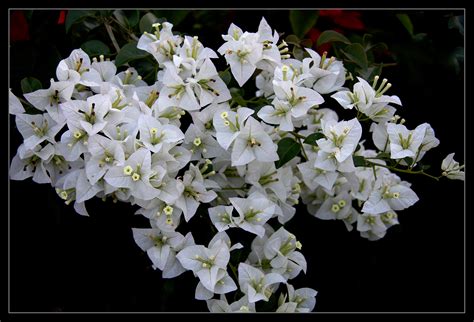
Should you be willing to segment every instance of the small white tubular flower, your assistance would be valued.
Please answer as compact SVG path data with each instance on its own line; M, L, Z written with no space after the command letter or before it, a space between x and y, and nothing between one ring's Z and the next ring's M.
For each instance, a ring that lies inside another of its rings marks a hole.
M122 165L115 166L108 171L104 178L107 183L116 188L128 188L134 197L145 200L150 200L159 196L159 190L155 189L150 183L151 167L151 155L149 150L142 148L133 153Z
M228 149L243 128L244 127L244 123L254 112L253 110L245 107L239 107L236 112L232 111L229 109L225 108L217 110L213 117L213 124L216 131L216 138L220 146L226 150Z
M362 128L358 120L355 118L351 120L338 122L334 120L328 120L326 123L323 119L321 122L322 124L323 134L327 137L317 140L317 143L321 150L334 156L334 157L338 162L342 162L349 158L355 150L358 144L362 134Z
M238 272L240 289L243 293L247 295L250 303L254 303L262 300L264 301L268 301L270 297L276 289L276 284L282 283L286 283L286 281L280 274L274 273L265 274L260 270L250 265L244 263L240 263L238 268Z
M335 60L334 56L326 59L326 55L321 56L317 53L309 48L305 48L310 56L313 63L312 67L309 69L309 73L312 77L309 79L312 84L312 88L320 94L327 94L340 89L344 84L346 71L341 61ZM310 59L303 60L303 64L309 64Z
M274 215L275 209L275 205L259 192L254 192L247 198L229 198L230 201L239 214L239 218L233 218L235 225L247 231L255 234L261 237L265 234L265 230L262 226Z
M322 204L318 211L316 212L315 217L325 220L333 220L337 219L341 220L346 218L350 215L352 207L351 205L352 199L348 193L345 191L333 197L328 197Z
M14 115L21 114L25 113L25 110L19 99L12 93L11 89L9 89L9 113Z
M417 152L425 136L427 125L426 123L420 125L412 131L408 130L404 125L399 124L387 123L387 131L390 143L390 150L392 159L401 159L407 157L415 158Z
M224 150L209 132L205 131L205 133L194 124L190 124L188 128L185 133L184 142L182 145L182 147L186 148L192 153L191 160L200 160L204 158L208 159L217 157L226 154Z
M177 144L184 139L184 133L176 126L168 124L163 125L162 123L155 118L151 116L141 114L138 120L138 126L140 134L140 140L144 145L148 149L152 152L155 153L159 152L162 149L163 145L170 144L166 146L169 147Z
M450 179L460 180L464 181L465 177L465 174L463 170L464 166L464 165L460 166L458 162L454 160L454 154L456 153L451 153L446 156L443 160L441 166L441 170L443 171L442 175L445 176Z
M275 81L274 79L273 84L275 93L277 98L281 100L287 101L291 107L291 113L293 117L297 118L305 116L310 108L314 106L322 104L324 102L324 98L320 94L315 91L311 89L294 85L291 81Z
M240 35L238 29L229 30L233 35L223 36L223 39L227 41L218 50L219 53L224 56L231 69L233 76L241 87L245 84L255 71L257 62L262 59L263 45L259 41L259 35L256 33L250 33L246 32Z
M292 131L294 128L292 120L292 108L290 104L285 101L281 101L277 98L275 98L272 103L272 105L268 105L261 108L257 114L263 121L270 124L279 125L279 129L283 131Z
M254 160L265 162L275 161L279 159L277 152L277 146L270 137L264 130L263 126L257 120L252 117L250 117L246 122L243 128L235 139L233 146L231 157L233 167L247 164Z

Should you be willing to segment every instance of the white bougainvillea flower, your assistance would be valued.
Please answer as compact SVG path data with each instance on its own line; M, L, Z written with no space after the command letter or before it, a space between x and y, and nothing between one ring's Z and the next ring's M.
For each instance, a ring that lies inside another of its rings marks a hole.
M42 89L29 93L24 94L24 96L28 102L32 104L37 109L42 111L46 110L49 114L53 120L59 124L65 124L65 119L60 104L71 100L71 98L74 88L74 83L65 81L66 82L56 82L51 78L51 83L49 89Z
M213 117L213 124L216 131L216 138L221 147L227 150L244 127L244 123L254 112L253 110L245 107L239 107L236 112L230 110L224 107L221 109L217 110Z
M311 159L306 162L301 163L297 165L299 171L300 171L302 179L306 186L312 190L315 190L318 186L322 186L329 190L331 190L339 174L335 171L327 170L315 167L316 159Z
M200 203L208 203L215 199L218 195L212 190L207 190L204 184L204 179L199 169L190 163L190 168L184 175L182 181L178 179L177 187L180 194L179 198L175 201L176 206L182 209L186 221L189 221L195 214Z
M320 219L327 220L343 219L349 216L351 212L351 198L349 194L345 191L335 196L327 198L322 204L318 211L316 212L315 216Z
M55 150L52 144L48 143L42 148L39 144L32 149L27 149L24 144L20 145L15 156L13 157L9 171L10 179L15 180L24 180L32 176L32 180L37 183L51 183L50 177L45 166L46 163L50 162L54 154Z
M363 213L358 216L357 221L357 229L363 237L367 237L370 240L374 240L382 238L386 233L387 228L386 227L381 219L381 216L378 214Z
M308 72L312 77L305 81L310 83L312 88L317 92L321 94L327 94L338 90L343 86L345 79L346 71L341 61L336 60L335 57L327 58L325 53L322 58L318 53L308 48L305 48L311 58L303 59L303 65L307 64L308 68L302 68L304 69L308 69ZM310 62L314 63L309 67Z
M234 218L234 222L238 227L262 237L265 233L263 226L274 214L275 210L275 205L262 194L258 192L254 192L247 198L229 198L229 200L239 214L239 218Z
M287 284L288 294L288 302L284 303L280 303L280 302L285 302L287 296L281 296L279 301L279 307L276 312L287 312L288 310L291 312L310 312L314 309L316 302L316 296L318 292L316 290L309 288L300 288L296 290L294 288L291 284ZM295 305L291 305L292 302ZM285 303L288 306L284 306Z
M177 52L177 50L183 40L180 35L173 35L172 29L173 25L168 22L164 22L161 24L156 24L154 28L157 30L153 34L145 32L140 38L136 48L144 50L152 54L161 67L166 61L171 61L173 57Z
M59 81L70 81L76 84L79 80L81 75L85 72L89 71L91 66L91 62L89 56L81 49L76 49L71 52L69 57L60 61L56 70L56 76Z
M342 162L351 156L358 144L362 134L362 128L358 120L355 118L348 121L342 121L338 122L334 120L322 121L322 130L326 138L324 138L317 140L318 146L325 152L332 154L338 162Z
M378 214L393 210L402 210L409 207L417 202L419 199L415 192L410 188L408 183L401 181L395 174L386 174L378 177L373 190L370 194L368 199L364 204L362 211L363 212L374 214Z
M291 107L291 112L293 116L297 118L300 117L305 116L307 112L311 107L322 104L324 102L324 98L320 94L315 91L311 89L299 86L295 86L291 81L273 81L274 89L277 98L281 100L287 101Z
M124 164L125 158L125 153L122 145L118 141L110 140L109 138L99 135L97 135L90 138L88 142L88 151L90 152L91 156L87 163L85 168L87 177L90 183L93 184L103 177L109 169L115 166Z
M422 124L418 126L412 131L408 130L404 125L398 124L388 123L387 128L388 138L389 136L391 159L401 159L407 157L415 158L415 157L420 146L424 139L427 127L427 123Z
M22 114L25 113L25 110L19 99L12 93L11 89L9 89L9 113L14 115L18 114Z
M130 189L132 195L140 199L149 200L158 197L159 191L150 184L150 176L153 174L151 170L151 155L149 150L142 148L134 152L122 165L111 168L104 177L105 181L112 186L119 188L125 188Z
M172 278L180 275L187 270L185 270L176 258L176 253L180 251L187 243L190 246L195 243L190 232L186 237L177 232L166 232L156 228L146 229L132 228L134 240L141 249L146 252L155 267L163 271L163 278Z
M237 227L232 216L233 208L232 206L224 206L220 205L220 206L213 207L208 209L209 216L211 221L219 232L224 231L228 229L233 227Z
M238 300L230 304L227 301L225 295L221 295L220 299L211 299L206 301L209 311L213 313L229 313L233 312L238 313L247 313L256 312L255 307L255 303L249 303L247 294L245 295Z
M138 125L140 136L140 140L144 145L148 149L152 152L155 153L159 152L162 148L164 144L171 144L175 145L184 139L184 133L177 127L173 125L167 124L163 124L155 118L151 116L141 114L138 120Z
M105 116L111 108L111 103L106 95L98 94L87 98L87 101L77 100L73 100L62 104L63 111L66 118L69 129L74 128L80 129L86 132L88 136L93 136L103 130L107 123L104 119Z
M458 162L454 160L454 154L456 153L449 153L443 160L441 166L441 170L443 171L442 175L445 176L450 179L463 180L463 182L465 178L465 174L463 170L464 166L464 165L460 166Z
M20 132L24 140L25 149L29 150L34 149L38 145L45 141L55 144L56 143L55 138L56 134L60 131L63 125L57 123L51 118L49 114L45 113L45 114L30 115L28 114L16 114L16 123L18 131Z
M257 114L263 121L270 124L279 125L279 129L283 131L293 131L294 128L292 120L292 106L288 102L279 100L280 99L276 98L272 101L272 105L267 105L261 108Z
M190 270L197 276L204 287L210 291L213 292L219 277L221 270L226 271L230 257L230 253L228 245L222 241L221 242L217 242L208 248L202 245L195 245L186 247L177 254L177 258L185 269Z
M281 65L281 54L280 50L277 45L279 38L279 33L275 30L272 34L272 29L264 18L262 16L258 29L257 33L259 36L259 41L263 46L262 55L261 59L257 63L257 68L263 70L273 72L277 66Z
M275 285L281 283L286 283L286 281L280 274L274 273L265 274L260 270L250 265L244 263L240 263L238 268L238 272L240 289L243 293L247 295L250 303L254 303L262 300L267 302L275 290Z
M262 59L263 46L259 41L259 35L255 33L251 33L245 32L239 35L238 29L231 26L229 29L229 34L227 37L223 35L223 39L228 41L218 49L219 53L224 56L231 69L232 74L240 86L244 85L252 75L257 68L256 63Z
M270 137L264 130L263 126L256 120L252 117L249 117L245 124L245 125L235 139L233 146L231 157L233 166L238 166L247 164L254 160L257 160L263 162L268 162L275 161L279 159L277 152L277 146Z
M185 134L184 140L183 147L188 149L192 153L191 160L200 160L204 158L208 159L210 158L214 158L226 153L216 140L209 132L205 132L200 129L194 124L190 124Z

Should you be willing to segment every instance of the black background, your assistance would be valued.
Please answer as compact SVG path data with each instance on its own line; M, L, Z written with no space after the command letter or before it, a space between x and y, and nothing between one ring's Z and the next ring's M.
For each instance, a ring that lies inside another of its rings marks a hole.
M127 205L93 200L86 203L91 217L83 217L75 213L71 206L65 206L49 185L38 185L29 179L24 181L10 181L9 217L10 221L10 286L9 290L10 310L14 312L158 312L207 311L205 302L194 300L196 280L189 271L172 280L161 280L161 272L152 270L147 256L135 245L130 227L146 227L147 219L132 214L136 208ZM322 221L310 216L302 206L286 229L296 234L303 244L302 251L308 262L308 272L295 280L295 287L311 287L318 290L316 312L462 312L464 308L464 219L464 182L445 180L437 182L426 177L400 176L413 184L412 188L421 200L410 208L399 213L401 225L391 228L382 240L371 242L360 237L356 231L348 233L342 222ZM382 38L400 61L399 66L385 69L383 77L388 77L394 86L388 93L400 96L403 106L398 112L407 119L407 127L411 129L424 122L431 124L441 144L425 156L433 165L431 172L437 174L441 161L448 153L456 152L455 159L463 164L465 137L463 64L459 75L445 65L443 53L463 44L462 38L446 26L446 16L450 11L415 11L415 30L427 33L431 42L424 47L411 43L391 11L362 11L362 18L367 25L386 30ZM66 58L74 47L68 41L62 26L55 26L56 13L43 12L36 23L48 25L51 33L38 35L32 30L34 40L10 46L11 87L18 95L19 82L23 77L33 76L45 81L54 76L55 70L47 66L48 49L54 44L61 55ZM233 11L216 20L214 29L199 33L200 40L207 46L216 50L221 42L220 34L226 33L228 24L234 22L245 30L256 31L261 16L265 16L270 25L280 31L291 31L287 11ZM21 139L11 118L10 161L14 156ZM195 229L207 230L207 222L198 218L193 221ZM176 30L186 31L186 21ZM29 64L26 59L33 56L36 64Z

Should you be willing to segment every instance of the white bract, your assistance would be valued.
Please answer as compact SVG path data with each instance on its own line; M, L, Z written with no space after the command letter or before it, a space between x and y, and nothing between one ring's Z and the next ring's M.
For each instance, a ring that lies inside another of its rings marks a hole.
M421 161L429 150L440 145L433 128L426 122L409 131L393 105L401 105L399 97L384 95L392 86L387 80L374 77L371 85L364 78L347 76L343 61L307 49L302 59L292 58L288 46L263 18L256 33L244 31L232 23L223 39L225 43L217 50L230 67L231 79L228 70L220 71L212 59L220 58L215 51L207 47L195 36L183 36L173 31L170 22L155 23L153 33L143 33L136 47L152 55L157 65L156 78L148 85L134 67L122 68L102 55L91 58L80 48L59 63L49 87L24 94L25 100L9 91L9 111L23 140L12 159L9 171L10 180L22 180L31 177L34 182L51 184L61 199L82 215L89 215L85 204L94 197L137 206L136 214L147 217L150 228L133 228L133 236L137 244L148 256L154 269L162 271L162 278L174 278L190 270L198 278L195 299L205 300L210 312L256 312L259 300L278 304L272 309L277 312L309 312L315 308L317 291L307 287L295 289L288 281L308 271L301 242L283 226L295 216L305 216L295 208L302 201L311 215L322 220L341 220L349 232L355 228L364 239L375 240L384 237L390 227L398 224L398 212L415 204L419 199L409 184L393 172L400 172L464 180L464 166L455 161L453 152L442 161L440 176L428 175ZM342 121L328 99L329 93L349 113L357 114L354 118ZM248 98L240 87L255 79L256 97ZM371 133L371 143L362 135L364 121ZM364 147L373 142L375 149Z

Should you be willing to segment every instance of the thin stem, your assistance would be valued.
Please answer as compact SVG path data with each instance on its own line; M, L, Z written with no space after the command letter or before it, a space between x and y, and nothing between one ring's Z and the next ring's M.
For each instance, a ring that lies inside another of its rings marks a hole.
M238 276L236 267L231 263L229 261L229 267L230 267L232 272L234 276L236 281L238 281Z
M305 150L303 144L301 140L301 138L297 137L297 140L301 147L302 153L307 161L308 159L309 161L309 159Z
M366 162L367 162L374 166L378 166L386 168L396 172L414 174L420 174L429 177L438 181L443 176L436 177L431 175L427 173L422 170L418 171L414 171L396 168L395 167L383 165L366 160Z
M113 32L112 28L108 22L105 22L104 24L106 28L108 34L111 40L113 45L117 52L117 54L120 50L120 47L117 42Z

